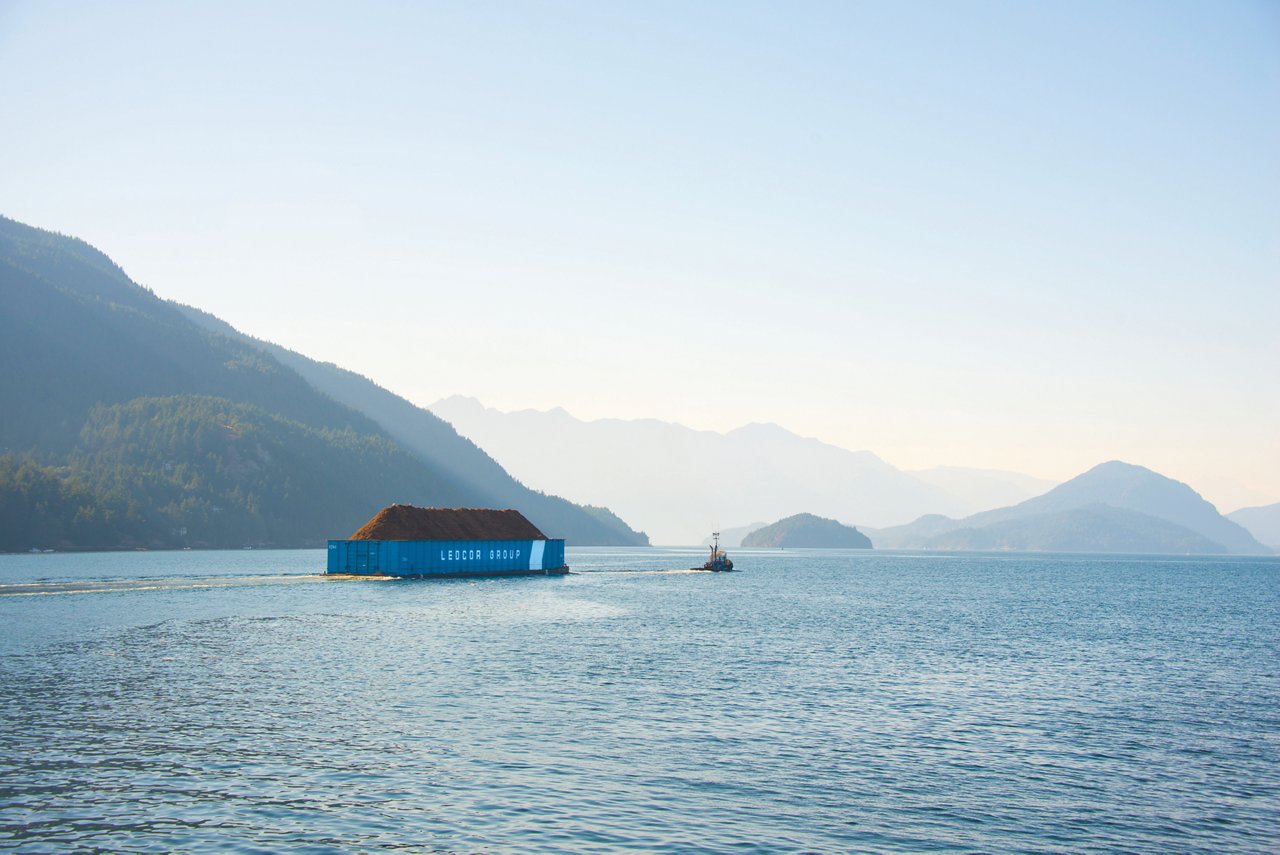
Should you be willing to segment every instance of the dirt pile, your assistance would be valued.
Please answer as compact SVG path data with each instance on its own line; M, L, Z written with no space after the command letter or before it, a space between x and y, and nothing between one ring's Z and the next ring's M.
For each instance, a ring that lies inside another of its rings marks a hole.
M351 536L350 540L546 540L545 535L516 510L449 508L425 508L395 504L383 509Z

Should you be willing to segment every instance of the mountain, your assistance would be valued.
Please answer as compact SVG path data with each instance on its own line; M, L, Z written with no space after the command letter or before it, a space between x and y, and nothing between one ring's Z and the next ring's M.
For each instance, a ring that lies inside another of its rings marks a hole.
M479 449L423 410L416 425L430 436L433 454L405 446L377 420L323 392L267 349L208 323L195 324L188 313L132 282L110 258L82 241L0 218L0 394L6 402L0 429L0 551L43 546L82 548L272 545L321 545L327 537L344 536L388 502L447 505L491 504L496 497L521 510L545 530L582 542L633 543L644 540L604 512L579 508L520 486Z
M73 453L57 466L44 466L9 455L0 460L0 549L46 548L75 549L320 545L327 536L346 536L349 520L391 495L423 495L453 505L465 499L466 493L383 436L314 428L249 405L211 397L188 395L137 399L120 404L95 406L89 413Z
M801 513L781 520L750 533L743 539L742 546L756 548L872 548L872 542L855 528L842 525L837 521L823 518L807 513Z
M1229 519L1248 530L1257 540L1280 553L1280 502L1270 505L1240 509L1227 515Z
M1067 510L1048 512L949 531L928 539L926 545L928 549L1132 553L1223 554L1226 548L1186 528L1146 514L1096 503Z
M1071 539L1073 551L1107 551L1100 528L1096 541L1069 535L1067 530L1081 523L1082 515L1063 513L1098 506L1141 514L1142 519L1121 513L1108 515L1107 538L1116 542L1123 540L1118 530L1130 525L1132 541L1148 544L1144 551L1169 552L1204 551L1187 548L1189 532L1230 553L1263 554L1270 552L1245 530L1225 517L1187 485L1142 467L1116 461L1101 464L1040 496L1010 506L956 519L934 516L922 518L908 525L873 531L876 542L883 548L969 548L954 546L962 536L946 536L961 530L975 532L1002 525L981 536L997 539L1015 537L1038 543ZM1005 524L1038 516L1041 520L1020 528ZM1149 517L1177 526L1181 531L1150 525ZM979 534L965 534L968 543L978 542ZM1029 527L1039 527L1033 536Z
M894 525L933 511L957 516L987 508L889 465L869 451L854 452L799 436L773 424L751 424L723 434L655 420L579 420L562 409L502 413L470 398L454 397L431 404L430 409L487 450L519 479L535 487L555 487L567 497L578 502L602 502L647 530L657 543L699 544L714 527L756 519L777 519L804 511L866 525Z
M81 241L49 233L0 218L0 361L0 393L7 405L0 423L0 453L36 450L57 456L72 450L91 408L98 403L119 403L140 397L194 394L226 398L253 405L313 427L370 433L377 428L368 418L317 393L299 376L253 350L216 337L202 334L176 309L132 282L109 258Z
M193 307L177 306L184 315L201 327L254 349L292 370L324 395L367 416L390 437L441 474L469 488L471 504L489 507L510 507L519 509L542 530L580 545L648 545L647 535L634 531L607 507L579 506L557 496L532 490L514 479L482 449L430 411L418 407L360 375L329 363L322 363L275 344L246 336L216 317Z

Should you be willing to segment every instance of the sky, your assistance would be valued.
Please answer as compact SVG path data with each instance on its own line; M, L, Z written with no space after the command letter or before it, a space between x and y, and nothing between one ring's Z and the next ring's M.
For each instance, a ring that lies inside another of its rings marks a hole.
M1126 459L1188 482L1223 510L1280 500L1280 4L1272 2L715 2L329 3L0 2L0 215L89 240L160 296L206 309L246 332L359 372L420 405L461 393L503 410L562 407L581 418L657 418L715 431L765 421L909 468L949 465L1007 469L1062 481L1104 460Z

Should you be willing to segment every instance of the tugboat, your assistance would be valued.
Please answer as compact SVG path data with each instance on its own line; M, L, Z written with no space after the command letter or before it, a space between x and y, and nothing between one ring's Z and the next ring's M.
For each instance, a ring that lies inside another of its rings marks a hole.
M702 567L691 569L715 572L724 572L733 570L733 563L728 557L726 553L719 548L719 542L720 532L713 532L713 543L710 558Z

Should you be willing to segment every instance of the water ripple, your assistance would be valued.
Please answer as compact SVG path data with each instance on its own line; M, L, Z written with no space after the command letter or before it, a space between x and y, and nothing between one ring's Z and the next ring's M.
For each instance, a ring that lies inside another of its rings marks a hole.
M569 577L372 585L284 583L268 552L254 570L236 555L237 574L130 578L127 554L102 579L68 578L56 583L94 588L76 597L13 597L0 601L6 631L0 661L0 846L18 851L481 851L812 852L1106 851L1261 852L1274 850L1280 819L1280 562L1119 560L746 553L731 576L655 572L684 562L682 553L583 552L574 561L592 571Z

